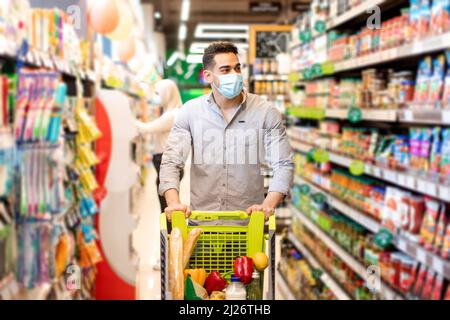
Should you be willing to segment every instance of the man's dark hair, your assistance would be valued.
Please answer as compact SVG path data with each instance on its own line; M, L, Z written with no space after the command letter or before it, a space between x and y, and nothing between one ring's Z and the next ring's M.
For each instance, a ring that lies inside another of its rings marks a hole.
M236 46L232 43L227 41L219 41L211 43L206 49L205 49L203 57L203 65L204 69L208 69L213 66L214 61L214 57L218 54L225 53L233 53L237 55L238 54L238 50Z

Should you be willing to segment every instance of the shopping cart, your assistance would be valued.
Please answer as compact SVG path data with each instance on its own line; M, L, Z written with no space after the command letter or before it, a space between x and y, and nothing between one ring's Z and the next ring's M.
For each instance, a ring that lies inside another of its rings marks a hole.
M274 300L275 284L275 216L271 216L266 227L263 212L255 212L250 216L245 212L241 211L227 212L202 212L194 211L190 217L192 221L200 221L199 225L190 226L186 220L183 212L173 212L171 228L180 228L184 241L192 228L201 228L203 232L198 240L196 247L190 259L188 269L203 268L208 273L212 271L218 271L228 279L233 273L234 261L237 256L252 256L258 252L265 252L267 240L268 246L269 267L265 270L268 274L267 290L264 286L264 276L261 281L264 291L266 300ZM168 240L169 232L168 227L170 225L165 214L160 215L161 232L161 300L171 300L171 294L169 288L168 274L169 268ZM232 225L237 220L248 220L248 225ZM220 225L210 225L215 223L220 222Z

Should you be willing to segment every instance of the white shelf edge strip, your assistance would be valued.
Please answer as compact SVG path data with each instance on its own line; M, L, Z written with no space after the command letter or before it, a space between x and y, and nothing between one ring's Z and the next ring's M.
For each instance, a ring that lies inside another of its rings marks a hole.
M383 110L361 109L362 113L362 120L373 121L377 121L396 122L398 118L398 114L397 110ZM325 111L325 118L348 119L348 109L338 109L326 108Z
M402 235L394 235L394 244L399 250L405 252L416 260L434 270L448 279L450 279L450 261L447 261L440 257L426 250L417 243L410 241ZM352 208L326 191L318 188L309 182L297 176L295 178L295 183L300 184L307 184L316 192L320 192L326 196L328 204L360 224L372 232L377 233L381 227L381 226L378 222L355 209Z
M322 271L321 281L330 289L339 300L352 300L347 294L341 287L328 273L320 264L308 249L298 240L294 234L289 233L289 239L294 245L294 246L298 248L313 267Z
M420 178L415 175L384 168L365 163L364 173L368 175L397 185L409 189L413 190L419 193L425 194L436 198L448 202L450 198L450 185L445 185L421 178ZM356 159L348 158L348 157L337 154L331 151L328 151L330 158L330 162L346 167L349 167L353 161L359 161ZM310 151L313 148L320 148L319 146L315 146L300 142L291 140L291 146L298 151L306 153ZM289 134L291 138L295 139L295 135Z
M287 298L287 300L296 300L296 298L295 297L283 276L278 269L276 272L276 281L277 285L281 288L283 292L283 296Z
M341 62L336 62L334 65L334 72L341 72L387 62L394 60L428 53L447 49L450 45L450 32L430 37L399 47L384 50L363 57L359 57Z
M328 23L327 24L327 30L333 29L333 28L342 24L360 15L365 14L367 10L379 5L383 4L387 0L367 0L356 6L345 13L338 16L334 18Z
M367 275L365 267L348 253L343 249L331 238L323 231L304 215L296 208L292 204L291 207L295 214L309 230L313 232L317 236L337 255L353 270L363 279L365 279ZM404 299L387 285L383 281L381 284L381 296L389 300L398 299Z

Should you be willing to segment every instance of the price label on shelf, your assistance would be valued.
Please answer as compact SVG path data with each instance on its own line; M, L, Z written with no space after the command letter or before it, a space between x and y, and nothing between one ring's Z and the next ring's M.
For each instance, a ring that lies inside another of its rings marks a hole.
M417 190L423 193L427 193L427 186L426 182L421 179L418 179L417 182Z
M435 183L431 182L426 182L427 195L428 194L433 196L437 196L437 185Z
M440 199L450 199L450 186L440 186L439 189L439 195Z
M394 171L390 170L384 170L384 178L389 181L394 182L396 182L396 173Z
M427 263L427 255L425 251L426 250L422 248L418 248L416 251L416 256L417 260L423 263Z
M406 185L407 187L412 189L416 189L416 180L414 176L406 176Z
M403 120L409 122L413 121L413 112L410 110L405 110L403 113Z
M406 251L407 249L406 242L404 240L400 239L399 240L397 244L398 249L400 249L402 251Z
M432 262L433 268L434 270L443 275L445 272L444 263L442 259L435 257L433 259L433 264Z
M381 169L379 167L373 166L372 167L372 172L373 176L377 177L381 177Z
M442 113L442 122L445 124L450 124L450 110L443 110Z
M405 186L406 184L406 176L403 174L399 174L401 173L397 174L397 184L402 185L400 186Z

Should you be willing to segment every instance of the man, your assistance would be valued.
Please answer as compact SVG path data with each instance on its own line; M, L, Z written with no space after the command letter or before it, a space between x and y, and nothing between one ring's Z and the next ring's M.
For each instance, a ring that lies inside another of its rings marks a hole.
M169 218L174 211L182 211L189 217L191 210L220 211L246 210L250 214L256 211L263 211L267 219L290 190L293 177L293 156L283 124L281 115L273 105L258 96L243 91L243 81L237 48L231 42L214 42L204 51L203 62L205 79L212 86L212 93L187 102L179 112L163 155L159 191L166 199L168 206L165 211ZM183 168L191 147L193 159L191 169L191 207L181 203L179 196L179 173ZM264 198L264 177L261 171L262 166L266 161L273 170L273 178L266 198Z

